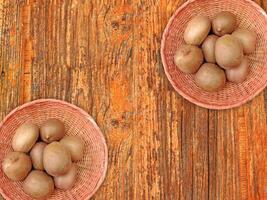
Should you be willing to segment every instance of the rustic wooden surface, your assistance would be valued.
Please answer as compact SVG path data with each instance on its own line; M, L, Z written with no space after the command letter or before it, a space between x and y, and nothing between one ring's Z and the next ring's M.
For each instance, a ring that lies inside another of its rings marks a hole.
M106 136L109 149L109 164L107 178L93 199L123 199L218 199L222 200L241 199L256 199L263 200L267 192L267 166L266 161L267 137L267 91L263 92L251 102L239 108L226 111L210 111L191 104L176 93L169 83L163 71L159 50L162 33L171 15L184 1L177 0L33 0L0 0L0 119L17 106L32 100L42 98L53 98L65 100L81 107L93 116ZM267 0L257 0L258 4L267 10Z

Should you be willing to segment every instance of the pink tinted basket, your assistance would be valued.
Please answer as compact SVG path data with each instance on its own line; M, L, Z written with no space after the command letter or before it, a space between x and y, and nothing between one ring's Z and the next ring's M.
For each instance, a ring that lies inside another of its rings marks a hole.
M239 106L251 100L263 90L267 85L267 16L263 9L255 3L249 0L189 0L180 7L171 18L164 32L161 47L161 55L166 75L176 91L186 99L199 106L211 109L227 109ZM248 57L250 61L250 72L246 81L240 84L227 83L226 87L222 91L212 93L201 90L194 82L194 75L186 75L178 70L174 63L174 55L177 49L184 43L183 36L184 31L187 24L194 16L201 15L205 15L212 19L219 11L229 11L235 14L238 19L238 25L239 27L248 29L257 33L257 42L256 51Z
M11 144L11 140L18 126L26 122L33 122L40 126L47 118L56 118L62 120L66 126L66 135L77 135L85 141L86 147L83 159L76 164L84 167L78 167L78 177L74 187L72 189L65 191L57 189L54 191L53 195L46 198L51 200L70 199L82 200L89 199L96 192L104 180L107 169L108 155L107 146L103 135L94 120L83 110L73 105L63 101L47 99L42 100L38 100L22 105L11 112L0 124L0 139L1 143L0 152L0 163L2 163L3 159L8 152L12 151ZM0 173L0 191L4 198L10 200L27 200L31 198L22 191L22 182L11 182L4 174L1 166Z

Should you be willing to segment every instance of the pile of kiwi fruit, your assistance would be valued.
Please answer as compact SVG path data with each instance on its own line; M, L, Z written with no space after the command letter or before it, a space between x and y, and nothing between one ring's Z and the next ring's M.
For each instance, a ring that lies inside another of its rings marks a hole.
M36 125L32 123L24 123L17 129L12 139L12 143L11 144L14 151L8 153L2 163L2 168L5 175L12 181L24 181L22 182L24 192L34 198L38 199L47 197L52 194L55 188L58 188L64 190L72 189L77 178L77 169L78 165L74 162L81 160L83 156L85 145L84 141L79 136L69 136L65 134L65 127L63 122L57 119L52 118L45 121L40 128Z
M256 47L256 41L257 35L253 31L239 28L237 28L237 21L236 17L233 13L226 11L222 11L215 16L213 20L211 20L206 16L195 16L187 25L184 34L184 40L186 44L179 47L174 57L174 62L181 71L187 74L195 74L194 78L198 87L208 92L214 92L218 91L224 87L227 81L235 83L241 83L245 81L249 72L249 61L247 55L253 53Z

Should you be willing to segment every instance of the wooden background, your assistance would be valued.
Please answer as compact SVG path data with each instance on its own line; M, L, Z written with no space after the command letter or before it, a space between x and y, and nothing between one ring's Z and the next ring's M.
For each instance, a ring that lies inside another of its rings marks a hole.
M0 120L17 106L32 100L42 98L53 98L65 100L79 106L92 115L104 133L109 147L109 165L106 180L94 197L95 200L154 199L209 199L213 200L250 199L263 200L267 192L267 166L266 162L267 138L267 89L251 102L239 108L225 111L213 111L200 108L188 102L175 92L169 83L164 73L160 56L160 44L162 33L171 15L184 1L178 0L14 0L0 0ZM257 0L258 4L267 10L267 0Z

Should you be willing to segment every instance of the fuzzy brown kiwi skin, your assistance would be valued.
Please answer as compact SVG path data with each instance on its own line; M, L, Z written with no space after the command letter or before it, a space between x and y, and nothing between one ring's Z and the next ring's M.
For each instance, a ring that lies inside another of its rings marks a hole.
M60 143L64 145L66 149L68 149L71 155L72 161L76 162L77 161L82 159L83 157L85 147L85 143L84 142L80 137L76 136L65 136L64 138L60 140Z
M206 91L210 92L214 92L218 91L224 87L226 83L226 78L224 70L215 64L210 63L206 63L202 65L199 70L196 74L195 77L196 84L201 88Z
M217 63L219 66L227 70L230 69L232 69L239 66L241 63L243 59L244 55L243 51L243 47L239 40L234 37L231 35L227 34L219 38L216 43L215 48L215 55Z
M55 185L57 188L65 190L70 189L74 186L77 174L77 166L74 164L72 164L71 168L69 170L66 174L62 175L63 176L54 177L54 181Z
M42 141L47 142L45 143L50 143L54 141L57 141L61 139L65 136L65 128L63 122L59 121L61 120L51 118L53 119L49 119L46 121L44 123L41 127L40 130L40 134Z
M71 165L71 155L69 151L65 148L65 146L58 142L53 142L49 144L44 148L43 157L43 164L44 168L49 175L54 176L59 176L64 174L70 169Z
M30 158L27 154L20 152L9 152L4 159L2 163L2 167L3 171L8 178L14 181L20 181L24 180L32 168L32 163Z
M244 57L244 58L240 65L236 68L230 70L226 70L226 76L228 81L236 83L241 83L246 80L247 76L249 72L249 62L247 57Z
M32 161L33 167L35 169L40 170L44 170L43 161L43 153L44 149L47 145L46 143L42 142L37 142L33 147L30 152L30 156Z
M34 170L30 172L30 173L24 181L23 184L23 188L24 192L34 198L39 199L43 199L46 197L47 197L53 193L54 189L54 182L52 178L43 171L38 170Z
M32 147L33 147L37 140L39 136L39 128L37 125L30 123L26 123L24 124L23 124L17 129L15 134L12 139L12 147L14 151L28 153Z
M215 52L215 48L216 42L219 37L215 35L209 35L205 40L202 45L202 49L205 59L208 63L214 63L214 64L216 63Z
M174 60L174 62L179 69L183 72L189 74L191 74L196 73L199 68L203 62L204 61L204 57L201 49L195 46L191 45L182 45L178 50L175 55Z
M237 29L232 33L232 37L233 36L238 39L243 46L245 55L246 54L250 54L254 52L256 48L256 43L257 37L256 33L250 30L242 29Z
M210 19L206 16L196 16L188 23L184 33L184 39L187 44L196 45L201 45L202 43L208 35L211 29L211 23Z
M236 29L237 23L236 16L232 13L227 11L223 11L219 13L218 13L212 21L212 29L213 33L219 36L222 36L226 34L230 34Z

